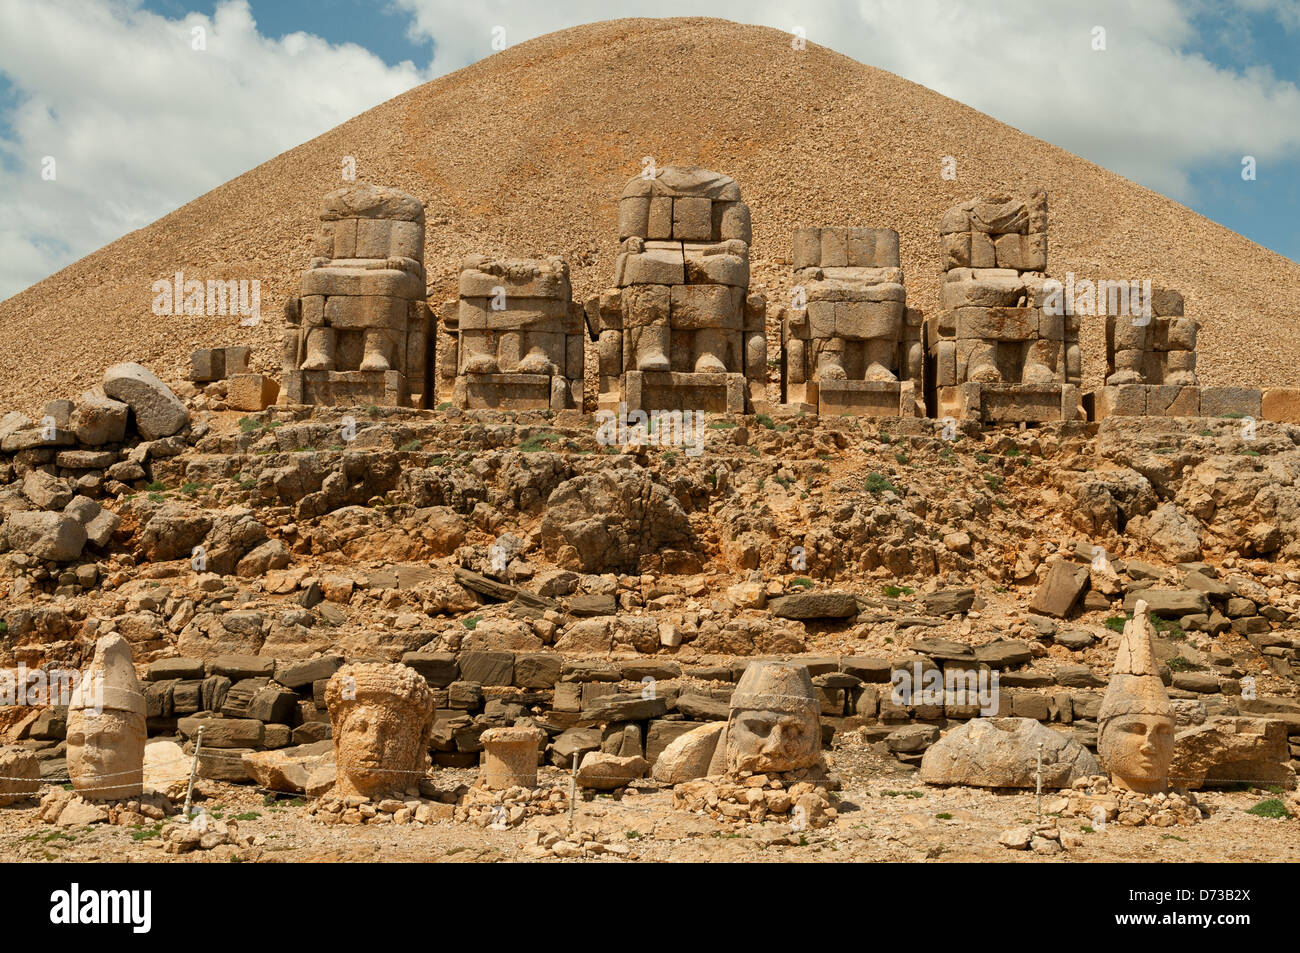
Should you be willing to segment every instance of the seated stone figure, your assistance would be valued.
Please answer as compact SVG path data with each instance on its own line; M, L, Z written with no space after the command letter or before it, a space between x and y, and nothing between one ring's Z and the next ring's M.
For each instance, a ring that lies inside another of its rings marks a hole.
M616 264L616 288L587 300L588 325L599 338L601 404L612 404L620 398L631 408L744 410L750 396L747 382L754 382L753 394L760 397L766 377L765 304L761 295L748 295L749 273L750 215L732 178L701 168L671 166L629 181L619 201L620 252ZM716 375L735 375L732 381Z
M424 678L405 665L381 663L353 663L339 668L327 683L325 697L333 732L337 777L332 793L339 796L362 795L373 799L417 788L428 762L428 749L433 713L433 697Z
M1094 420L1114 416L1151 416L1186 417L1234 414L1253 418L1261 414L1261 395L1258 390L1238 387L1200 387L1196 371L1199 322L1185 314L1184 297L1177 291L1151 288L1148 281L1143 289L1138 282L1112 282L1104 292L1098 282L1096 311L1105 315L1106 357L1106 383L1092 394Z
M1098 750L1102 763L1116 786L1144 794L1164 792L1168 786L1168 775L1174 747L1175 718L1169 698L1158 672L1152 641L1154 633L1146 601L1137 600L1133 617L1124 627L1111 678L1098 714Z
M900 261L898 233L891 229L813 227L796 230L794 250L796 289L802 289L807 307L791 307L783 324L786 364L786 401L816 403L820 411L895 416L916 416L922 412L922 375L921 312L907 308Z
M96 643L94 656L70 700L67 719L67 767L74 788L82 797L93 800L118 800L140 796L143 789L143 763L146 738L146 701L133 665L130 644L118 634L100 637Z
M941 289L942 310L925 324L938 414L961 416L975 415L993 421L1077 419L1082 414L1081 395L1077 393L1082 369L1078 340L1079 316L1051 305L1054 283L1047 278L1047 200L1044 191L1024 196L998 195L967 201L945 212L940 229L945 276ZM970 385L984 385L986 393L977 388L957 389Z
M1107 301L1099 301L1097 306L1106 308L1107 374L1105 383L1110 386L1131 384L1197 386L1196 343L1198 324L1195 319L1184 316L1184 297L1177 291L1155 289L1150 291L1144 312L1132 307L1121 308L1126 313L1116 314Z
M286 400L292 403L334 403L365 400L370 403L423 405L428 326L423 259L424 209L420 200L396 189L359 183L333 192L325 197L308 270L304 273L300 296L286 303L287 332L283 352Z
M726 734L726 767L729 772L782 773L815 767L822 764L819 704L806 666L777 662L762 661L749 663L732 696Z
M495 259L473 254L463 261L459 278L459 300L454 319L456 367L453 401L463 408L555 409L582 408L584 369L584 341L582 313L572 299L568 265L561 258L525 259Z

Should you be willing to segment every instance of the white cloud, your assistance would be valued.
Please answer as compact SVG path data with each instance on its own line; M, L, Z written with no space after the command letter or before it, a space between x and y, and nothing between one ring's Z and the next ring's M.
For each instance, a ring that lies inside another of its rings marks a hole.
M12 130L0 142L0 194L4 194L5 214L0 217L0 298L7 297L90 251L154 220L213 187L427 79L409 62L390 67L368 51L354 44L334 45L300 32L273 41L259 34L244 0L221 3L211 18L194 13L175 21L142 10L136 0L6 0L0 6L0 69L15 89L18 105L6 118ZM47 155L55 158L56 180L41 179L41 160ZM194 27L203 27L206 50L192 49Z
M454 70L492 54L493 27L502 27L509 46L577 24L618 16L715 16L788 30L803 27L809 40L915 81L1182 201L1192 201L1188 174L1216 162L1233 175L1244 153L1266 161L1300 157L1300 90L1264 65L1241 72L1216 66L1195 52L1198 29L1208 22L1232 23L1243 13L1271 15L1283 30L1300 27L1299 0L1236 0L1230 8L1211 0L1117 0L1048 4L1032 0L955 4L948 0L851 0L798 7L785 0L635 0L539 4L510 0L390 0L410 17L409 36L433 45L433 62L425 74L407 62L391 68L358 45L335 45L301 32L274 41L259 34L244 0L223 1L211 19L195 13L174 21L141 10L139 0L5 0L0 5L0 68L16 89L19 105L6 115L12 132L0 141L0 189L7 205L0 223L0 298L291 147L430 77ZM58 181L42 182L38 165L45 154L57 158ZM191 29L206 26L207 51L191 50ZM1093 52L1091 30L1105 26L1107 50Z
M1218 67L1193 51L1201 24L1239 12L1270 14L1287 30L1300 24L1298 0L1236 0L1236 7L1214 0L1090 0L1088 4L1009 0L992 3L955 3L950 0L862 0L797 7L786 0L716 0L705 5L687 0L630 0L613 9L606 3L533 4L490 2L467 6L457 0L394 0L413 15L411 37L436 41L435 74L457 68L489 54L491 26L504 25L509 45L580 23L617 16L714 16L789 30L802 25L809 40L926 86L1182 201L1190 201L1188 173L1209 162L1221 162L1231 175L1245 153L1263 160L1300 155L1300 92L1293 83L1277 80L1264 65L1243 73ZM1092 29L1105 27L1106 50L1092 50Z

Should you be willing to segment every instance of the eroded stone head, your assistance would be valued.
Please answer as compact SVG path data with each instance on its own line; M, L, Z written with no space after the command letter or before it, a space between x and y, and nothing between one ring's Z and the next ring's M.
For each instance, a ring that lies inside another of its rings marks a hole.
M373 798L415 787L425 770L433 709L433 697L422 675L403 665L383 663L356 663L343 666L332 676L326 687L326 702L333 727L335 757L338 772L334 795L361 795Z
M730 772L786 772L812 767L821 762L819 706L807 668L789 663L760 661L749 664L732 697L727 732L727 767Z
M143 789L143 762L146 737L146 708L144 695L133 665L129 643L119 635L111 634L97 640L94 656L70 700L67 723L67 765L74 788L84 799L115 800L139 796Z
M1158 674L1151 640L1154 631L1146 601L1138 600L1133 617L1124 628L1111 679L1099 713L1098 753L1116 786L1142 793L1156 793L1167 790L1169 766L1173 755L1175 718L1167 693Z

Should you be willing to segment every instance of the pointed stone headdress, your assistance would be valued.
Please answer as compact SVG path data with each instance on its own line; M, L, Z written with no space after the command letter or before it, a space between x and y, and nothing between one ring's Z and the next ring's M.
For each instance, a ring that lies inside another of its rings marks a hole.
M1145 714L1173 717L1172 707L1159 673L1152 643L1154 629L1150 620L1148 605L1144 600L1137 600L1134 616L1124 627L1111 678L1098 715L1099 728L1103 731L1108 721L1120 715Z
M97 640L92 661L82 674L69 699L69 711L106 710L127 712L143 718L147 715L145 698L133 664L130 645L121 635L109 634Z

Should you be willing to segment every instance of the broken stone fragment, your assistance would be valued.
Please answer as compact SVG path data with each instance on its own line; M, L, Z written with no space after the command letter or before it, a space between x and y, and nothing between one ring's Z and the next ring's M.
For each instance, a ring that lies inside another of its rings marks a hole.
M648 762L641 756L621 756L592 750L584 756L577 773L577 783L582 787L597 790L613 790L627 785L632 781L644 776L649 767Z
M107 396L129 405L134 415L137 429L145 440L155 440L177 433L189 422L189 412L177 396L148 369L137 363L127 362L112 366L105 371L102 388Z
M1076 779L1100 773L1096 758L1074 739L1028 718L981 718L969 721L951 730L927 750L921 764L920 778L927 783L941 785L957 784L995 788L1034 788L1039 745L1043 745L1042 772L1044 788L1069 787Z
M58 513L39 511L21 511L10 513L0 527L0 535L8 548L37 558L58 562L67 562L77 559L81 554L87 541L86 530L78 519Z

